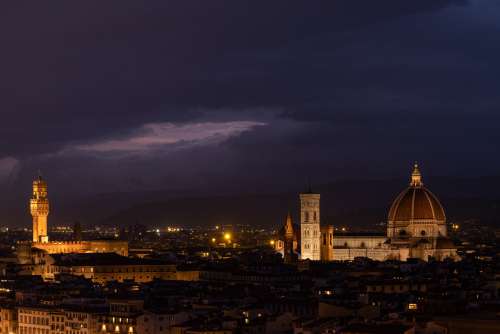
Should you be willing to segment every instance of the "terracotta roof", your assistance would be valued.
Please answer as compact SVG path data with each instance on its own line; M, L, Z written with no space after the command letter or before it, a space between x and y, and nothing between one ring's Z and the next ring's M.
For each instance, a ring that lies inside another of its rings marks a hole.
M402 192L401 192L395 200L392 205L389 212L388 219L390 221L408 221L408 222L416 220L435 220L444 222L446 219L445 213L443 208L436 196L426 188L422 186L419 187L411 186Z

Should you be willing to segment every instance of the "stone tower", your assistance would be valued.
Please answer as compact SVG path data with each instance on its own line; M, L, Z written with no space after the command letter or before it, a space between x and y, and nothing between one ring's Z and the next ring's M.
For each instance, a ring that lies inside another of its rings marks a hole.
M334 229L333 225L325 225L321 226L321 260L324 261L332 261L334 256L333 253L333 237Z
M40 175L38 178L33 181L33 193L32 197L30 201L30 208L31 214L33 218L33 242L39 242L44 243L48 242L47 225L47 220L49 212L49 205L47 189L47 184Z
M311 191L300 194L301 210L301 259L320 260L321 256L320 249L320 194L316 194Z
M288 213L286 220L284 231L285 231L284 240L285 238L284 245L284 262L287 263L293 263L295 259L294 260L295 255L294 252L294 232L292 220L291 215Z

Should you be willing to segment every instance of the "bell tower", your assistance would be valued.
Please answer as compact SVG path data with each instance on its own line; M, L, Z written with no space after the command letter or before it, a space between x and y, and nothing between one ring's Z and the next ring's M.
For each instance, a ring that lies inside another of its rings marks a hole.
M292 220L290 213L288 213L284 229L285 233L284 250L284 262L286 263L290 263L294 262L294 232Z
M301 259L320 260L321 258L320 241L321 237L320 232L320 194L313 193L311 190L306 193L300 193L301 211L301 221L300 225L301 229Z
M49 203L47 189L47 184L42 178L39 174L38 178L33 181L33 192L32 197L30 201L30 211L33 218L33 242L39 242L44 243L48 242L47 225L47 220L49 212Z

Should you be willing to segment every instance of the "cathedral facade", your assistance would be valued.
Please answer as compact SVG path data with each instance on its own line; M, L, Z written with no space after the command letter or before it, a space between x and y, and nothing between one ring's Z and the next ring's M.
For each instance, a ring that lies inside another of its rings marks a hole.
M115 240L66 241L49 241L48 230L48 217L50 210L47 182L40 176L33 181L32 196L30 200L30 212L32 216L32 241L28 242L19 242L16 247L17 256L20 264L36 264L42 261L46 254L73 253L116 253L124 256L128 256L128 242Z
M442 260L449 258L454 260L458 259L456 248L447 235L447 229L445 211L436 196L424 186L421 173L416 163L410 179L410 185L400 193L393 202L389 211L387 223L387 230L385 235L370 234L350 234L334 235L332 225L321 226L319 221L320 207L320 195L309 192L300 195L301 206L300 237L300 245L297 256L302 260L318 260L327 261L338 260L342 261L353 260L357 257L364 257L379 261L390 260L398 260L405 261L411 258L418 258L426 261L431 258ZM276 242L278 252L286 253L295 251L286 248L286 243Z

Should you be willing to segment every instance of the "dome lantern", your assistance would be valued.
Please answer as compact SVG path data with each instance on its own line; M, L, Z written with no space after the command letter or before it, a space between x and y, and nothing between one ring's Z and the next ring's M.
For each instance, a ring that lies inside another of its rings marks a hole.
M410 185L413 187L421 187L423 186L422 177L417 162L415 162L413 172L412 172Z

